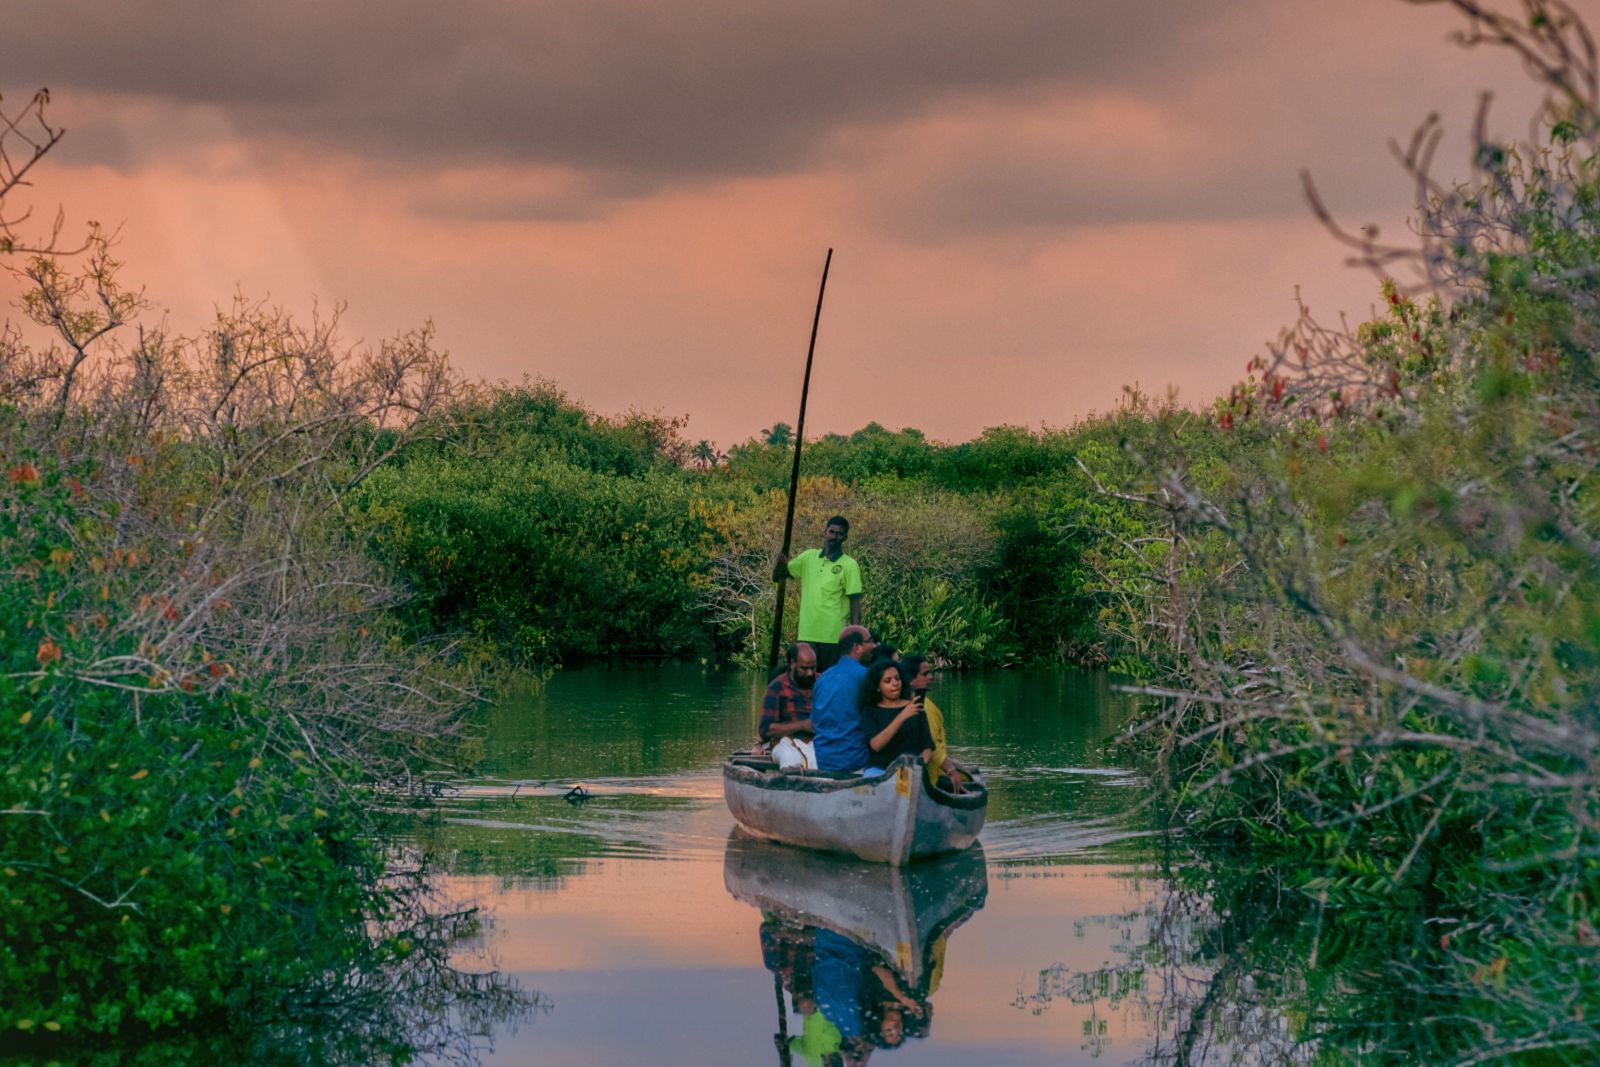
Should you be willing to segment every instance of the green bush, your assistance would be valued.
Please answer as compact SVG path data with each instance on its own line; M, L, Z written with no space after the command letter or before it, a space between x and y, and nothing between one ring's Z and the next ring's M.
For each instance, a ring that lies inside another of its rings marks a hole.
M418 596L406 611L420 630L471 633L500 654L525 662L550 662L614 654L679 655L711 654L716 638L697 616L697 597L708 579L707 528L699 509L706 494L685 472L659 468L634 477L588 470L559 459L479 459L440 455L378 472L364 489L354 522L380 557L409 579Z
M1156 661L1165 693L1143 724L1174 816L1211 857L1273 873L1272 886L1324 931L1382 937L1398 946L1386 964L1405 984L1403 1015L1383 1011L1384 987L1356 964L1341 995L1321 1005L1314 1036L1363 1062L1589 1062L1600 1038L1594 931L1600 926L1600 610L1597 349L1600 315L1600 100L1570 64L1590 40L1573 15L1533 3L1517 16L1474 9L1476 40L1507 44L1549 77L1548 137L1518 145L1476 144L1474 180L1452 187L1418 174L1420 249L1408 259L1437 290L1420 301L1386 281L1383 314L1353 330L1326 329L1304 314L1216 407L1214 433L1154 456L1153 470L1121 487L1171 530L1167 583L1146 583L1139 605L1148 618L1170 620L1168 648ZM1249 903L1219 898L1225 914Z
M175 686L153 674L141 680L83 668L146 659L148 638L128 620L174 610L139 593L144 558L139 550L84 551L115 543L115 525L82 488L92 469L69 470L52 459L15 457L0 493L0 620L0 914L0 1031L74 1037L152 1032L271 1010L274 1003L372 956L366 924L386 909L379 856L358 836L365 823L352 785L361 774L312 764L305 740L285 735L289 725L231 684L232 665L215 660Z

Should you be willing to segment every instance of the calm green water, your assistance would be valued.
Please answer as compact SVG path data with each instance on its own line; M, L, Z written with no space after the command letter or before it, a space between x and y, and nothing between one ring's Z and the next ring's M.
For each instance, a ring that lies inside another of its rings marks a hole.
M469 967L497 967L539 998L536 1009L516 1021L487 1024L473 1052L484 1064L721 1064L885 1061L952 1064L1166 1062L1188 1026L1183 993L1210 977L1184 948L1205 925L1204 909L1173 894L1155 872L1161 841L1146 831L1143 780L1108 756L1104 742L1125 725L1132 708L1104 674L1063 671L946 676L935 687L957 757L982 767L991 782L991 814L978 851L907 874L747 841L736 835L721 796L720 762L752 739L762 680L743 673L655 668L566 672L509 693L489 713L484 779L446 803L446 819L422 841L442 865L446 893L489 911L493 922L458 962ZM562 798L576 784L589 795L580 805Z

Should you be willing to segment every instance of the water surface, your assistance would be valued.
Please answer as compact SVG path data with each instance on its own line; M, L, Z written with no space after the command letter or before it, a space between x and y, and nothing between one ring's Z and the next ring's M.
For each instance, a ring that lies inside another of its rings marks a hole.
M482 778L445 802L444 820L424 837L445 871L447 893L482 905L493 919L475 950L539 996L539 1008L516 1023L490 1026L480 1049L485 1064L718 1064L819 1062L818 1040L848 1063L1002 1064L1165 1061L1185 1028L1184 1013L1161 1009L1184 984L1206 980L1160 946L1174 925L1172 896L1152 864L1161 843L1136 813L1144 782L1104 746L1125 725L1132 708L1106 675L1062 670L943 676L933 692L946 714L954 755L985 770L991 787L990 813L979 851L908 875L745 840L736 833L721 797L720 760L751 741L763 682L753 674L681 667L566 671L510 692L490 710ZM815 1016L819 1002L859 1038L833 1042ZM1176 936L1187 937L1195 918L1184 912Z

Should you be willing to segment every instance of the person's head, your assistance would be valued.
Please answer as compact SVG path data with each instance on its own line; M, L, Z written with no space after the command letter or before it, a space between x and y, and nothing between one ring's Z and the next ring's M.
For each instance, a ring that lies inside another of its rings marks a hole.
M841 657L849 657L864 663L869 661L876 647L876 643L865 626L850 625L843 628L838 641Z
M889 701L896 701L901 697L903 686L897 665L892 661L880 659L873 662L863 683L859 702L862 707L876 706Z
M869 1063L875 1048L865 1035L853 1035L842 1040L840 1050L823 1058L824 1067L864 1067ZM829 1059L834 1055L837 1059Z
M889 660L887 661L898 663L900 659L900 653L896 646L885 642L877 645L873 655L875 660Z
M828 519L825 525L824 538L825 547L830 549L841 547L848 537L850 524L844 516L837 515Z
M932 668L927 658L921 655L907 655L902 657L899 662L900 673L907 695L917 695L926 692L931 685L932 679Z
M878 1037L882 1047L895 1049L905 1041L905 1032L903 1011L898 1004L885 1006L880 1021Z
M793 683L797 688L808 689L813 686L817 673L817 656L812 646L808 643L800 642L788 646L787 653L788 672Z

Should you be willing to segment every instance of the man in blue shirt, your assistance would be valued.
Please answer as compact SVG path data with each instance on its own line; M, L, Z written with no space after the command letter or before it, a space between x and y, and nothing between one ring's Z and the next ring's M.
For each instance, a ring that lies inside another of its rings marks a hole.
M817 765L820 770L857 772L868 766L870 752L859 709L860 688L868 672L866 665L877 645L869 631L862 625L844 627L839 636L840 660L819 676L813 689L812 724Z

